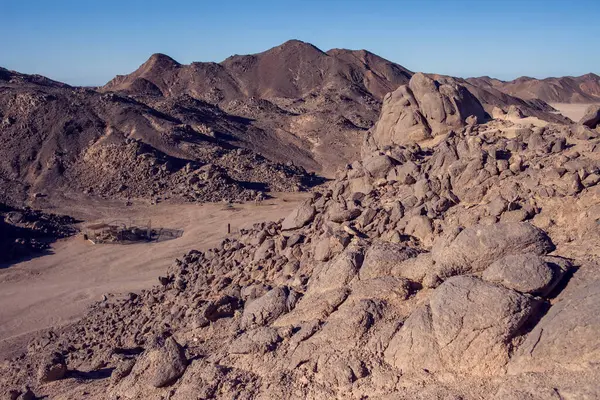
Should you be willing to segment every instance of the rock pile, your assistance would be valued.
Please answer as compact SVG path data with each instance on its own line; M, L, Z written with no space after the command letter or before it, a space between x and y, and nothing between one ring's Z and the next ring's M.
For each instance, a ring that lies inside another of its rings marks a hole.
M38 254L49 248L51 243L58 239L67 237L75 234L78 230L74 225L77 221L69 217L43 213L28 208L24 209L16 209L0 203L0 263L8 262L20 258Z
M83 320L31 342L27 354L7 363L0 371L7 392L29 385L37 395L76 399L84 391L88 398L140 399L239 398L328 398L495 399L598 398L600 268L600 137L580 137L576 128L554 125L513 129L511 122L463 123L459 119L431 148L413 142L399 145L392 135L366 139L362 158L349 165L333 181L281 221L257 224L225 239L218 247L205 251L192 251L176 261L153 289L97 303ZM35 369L48 364L44 355L60 353L68 370L60 381L46 383L36 378ZM431 97L442 102L448 121L465 115L458 101L449 106L442 88ZM104 380L84 378L100 371L109 371ZM400 114L413 109L413 103L406 103ZM424 124L433 114L428 111L422 116ZM420 100L419 110L428 110Z

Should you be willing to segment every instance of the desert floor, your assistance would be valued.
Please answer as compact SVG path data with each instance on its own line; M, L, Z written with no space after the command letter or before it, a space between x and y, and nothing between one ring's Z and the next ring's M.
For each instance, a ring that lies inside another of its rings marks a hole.
M578 122L584 115L586 110L590 104L580 104L558 103L551 103L550 105L559 111L563 115L569 118L575 122Z
M127 221L151 221L152 227L183 230L182 236L176 239L159 242L124 245L114 244L93 244L84 240L81 234L55 243L50 254L31 259L0 269L0 359L15 355L22 350L31 336L36 332L68 323L81 317L89 305L102 299L103 294L110 293L124 294L153 286L174 260L192 249L205 250L217 244L227 234L227 223L231 224L231 230L234 234L238 229L260 221L275 220L286 216L308 193L286 193L278 195L259 204L250 203L230 206L223 204L174 204L164 203L156 205L141 203L126 207L120 202L101 200L83 202L76 199L66 199L57 207L52 207L47 211L67 214L83 220L81 228L94 222L107 222L117 219Z

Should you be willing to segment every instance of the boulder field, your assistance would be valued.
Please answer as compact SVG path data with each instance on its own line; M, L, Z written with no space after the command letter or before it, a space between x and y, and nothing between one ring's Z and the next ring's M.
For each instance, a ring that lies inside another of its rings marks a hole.
M94 305L84 319L50 332L30 343L27 353L0 367L0 385L12 399L31 394L60 399L334 399L599 399L600 316L600 132L587 127L546 124L542 126L515 125L508 120L485 120L480 104L459 87L447 87L417 73L408 85L387 96L380 120L364 141L361 158L339 171L335 179L281 221L257 224L225 238L219 246L207 251L191 251L176 260L154 288L122 297L110 296ZM418 143L436 137L433 144Z

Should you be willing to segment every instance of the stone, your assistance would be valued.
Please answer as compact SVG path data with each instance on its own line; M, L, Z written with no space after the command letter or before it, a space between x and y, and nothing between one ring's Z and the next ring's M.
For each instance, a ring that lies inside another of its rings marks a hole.
M581 287L571 291L555 303L528 335L525 340L518 348L509 365L508 371L511 375L529 372L542 372L552 370L558 367L572 371L590 371L597 370L597 366L600 362L600 337L598 333L600 329L600 280L591 280Z
M125 359L117 365L117 367L113 370L111 374L110 379L113 384L116 384L129 375L135 365L135 359Z
M433 239L433 228L432 224L431 219L426 216L418 215L419 216L414 216L408 220L407 224L404 230L406 234L415 237L425 246L431 246Z
M500 284L506 287L523 293L540 294L545 294L553 280L554 274L549 265L539 255L528 253L509 255L494 262L483 272L482 277L486 281Z
M66 375L67 371L67 367L64 358L61 354L57 352L53 352L45 356L42 360L39 366L38 371L38 378L39 382L50 382L62 379Z
M393 269L408 259L415 257L419 254L417 250L399 244L380 241L376 241L367 250L365 254L364 260L360 269L359 274L361 280L365 280L390 275Z
M155 388L159 388L171 385L184 373L188 365L188 361L182 348L172 336L165 340L163 344L147 352L142 360L137 361L146 367L143 374L147 383Z
M584 116L580 119L579 124L587 127L593 129L597 127L600 123L600 105L590 105L586 110Z
M240 322L241 329L246 329L263 326L269 324L283 314L293 309L297 299L296 294L286 287L278 287L269 291L262 296L252 301L245 306Z
M394 166L391 158L386 155L375 154L363 160L363 166L370 176L376 179L381 178L385 178L388 173Z
M472 115L482 122L485 117L485 112L481 104L468 90L451 79L447 79L443 82L436 81L421 73L416 73L411 78L408 85L401 86L393 92L387 94L384 99L380 118L373 129L373 139L379 147L395 144L402 145L425 140L439 134L446 133L450 130L464 127L466 118Z
M277 344L281 339L276 329L269 327L260 327L258 328L244 333L234 340L229 347L229 352L236 354L263 354L268 352L274 350Z
M442 280L451 276L483 271L496 260L512 254L531 253L538 255L543 255L553 250L554 246L549 237L540 229L526 222L518 223L500 223L489 225L477 225L462 231L449 243L445 245L440 242L432 247L432 259L436 264L437 274Z
M294 210L283 220L281 228L283 230L292 230L300 228L312 221L315 215L316 211L310 200L306 200Z
M436 289L431 297L429 305L424 305L412 314L398 333L394 336L385 352L385 360L403 371L426 370L433 372L445 370L463 374L483 376L501 372L509 361L509 351L508 344L521 328L536 311L536 305L531 298L509 289L486 282L471 276L457 276L449 279Z

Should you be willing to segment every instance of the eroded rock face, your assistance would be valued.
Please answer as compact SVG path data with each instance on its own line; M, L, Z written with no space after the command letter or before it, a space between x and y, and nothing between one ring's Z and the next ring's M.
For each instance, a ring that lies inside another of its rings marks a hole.
M487 375L499 372L508 362L508 343L535 311L535 304L533 300L512 290L488 283L474 277L463 276L450 278L434 291L429 305L422 308L410 317L386 350L386 360L402 370L426 369L433 371L448 370L477 375Z
M543 128L519 125L510 118L478 124L470 117L468 126L429 144L386 145L380 148L369 138L361 160L355 161L284 220L255 224L225 238L216 248L189 252L172 264L158 286L119 300L109 295L79 322L32 342L25 356L0 366L0 383L8 382L13 393L20 392L39 368L38 355L58 350L71 370L95 374L112 367L114 378L86 382L83 375L67 374L57 383L35 384L34 393L62 398L79 392L84 381L91 398L193 398L409 398L413 399L552 398L597 398L598 369L597 296L600 249L600 142L592 136L580 136L576 127L548 125ZM166 350L154 337L176 337L181 346ZM427 110L427 118L440 118L435 109Z
M600 281L592 281L583 288L574 291L551 307L548 312L528 335L525 341L519 348L509 366L509 373L514 374L534 371L539 372L551 370L558 367L577 371L595 369L600 361L600 349L598 341L598 331L600 327Z
M528 223L500 223L486 226L477 226L461 231L451 242L446 245L441 244L432 250L432 256L436 266L438 276L442 279L452 276L466 273L483 271L495 261L505 256L523 253L531 253L537 255L546 254L554 248L550 238L540 229Z
M418 72L411 79L408 85L402 86L385 97L380 118L373 131L373 137L376 143L380 146L395 144L400 145L425 140L453 129L458 129L467 125L466 119L471 116L475 116L479 121L483 121L485 117L485 111L477 99L465 87L455 84L442 84Z

